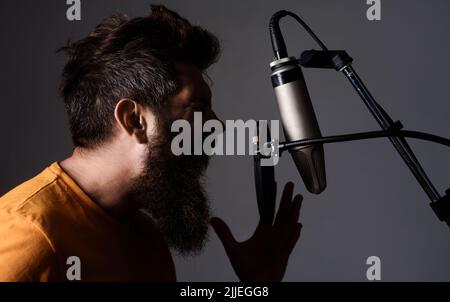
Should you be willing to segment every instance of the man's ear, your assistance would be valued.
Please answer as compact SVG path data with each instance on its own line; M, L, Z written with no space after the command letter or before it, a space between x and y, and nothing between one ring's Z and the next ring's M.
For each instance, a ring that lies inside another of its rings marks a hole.
M115 119L119 127L125 131L129 135L135 137L139 143L148 143L147 130L147 123L143 114L142 106L136 102L130 99L122 99L116 104L114 112Z

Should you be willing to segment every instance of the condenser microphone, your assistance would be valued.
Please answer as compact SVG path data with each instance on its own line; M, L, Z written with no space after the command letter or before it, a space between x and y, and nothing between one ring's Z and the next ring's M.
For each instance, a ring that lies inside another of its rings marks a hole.
M270 24L271 39L274 52L276 59L270 63L271 71L271 79L275 94L283 128L285 137L288 142L297 140L315 138L321 138L321 133L306 85L302 71L295 57L288 57L286 47L278 25L279 19L285 15L283 10L273 15ZM326 178L323 145L317 144L293 148L289 150L299 172L308 191L317 194L321 193L326 188Z

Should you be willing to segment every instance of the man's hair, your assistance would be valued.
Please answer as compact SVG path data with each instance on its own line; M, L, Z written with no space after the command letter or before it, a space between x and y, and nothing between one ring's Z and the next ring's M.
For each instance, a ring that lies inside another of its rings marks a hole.
M221 48L217 37L199 26L194 26L174 12L161 5L151 5L151 15L131 19L126 15L118 13L106 18L86 37L76 42L70 43L60 49L68 55L69 59L64 68L60 90L68 114L73 143L77 146L88 148L96 146L109 138L114 128L114 109L118 101L123 98L129 98L158 112L164 108L167 98L175 93L179 89L175 67L177 63L192 63L203 72L217 60Z

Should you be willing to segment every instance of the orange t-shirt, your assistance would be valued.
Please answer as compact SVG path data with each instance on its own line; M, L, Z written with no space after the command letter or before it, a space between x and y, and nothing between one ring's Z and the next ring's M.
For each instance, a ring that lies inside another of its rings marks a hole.
M174 281L176 277L173 261L169 249L149 217L140 211L125 224L120 222L109 215L90 198L56 162L39 174L15 188L0 198L0 281L66 281L74 278L69 276L78 276L83 281ZM78 257L79 261L73 261L72 255Z

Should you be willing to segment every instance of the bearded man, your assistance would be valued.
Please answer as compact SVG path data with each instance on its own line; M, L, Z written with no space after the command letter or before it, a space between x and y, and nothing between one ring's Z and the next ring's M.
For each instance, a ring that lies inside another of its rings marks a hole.
M86 37L61 49L68 55L68 61L64 68L60 90L68 114L74 146L74 153L66 159L54 162L39 174L10 191L0 199L0 281L67 281L68 259L78 258L81 269L81 281L175 281L176 275L170 249L184 255L198 254L204 245L210 222L216 231L239 278L245 281L277 281L282 279L291 252L299 237L301 225L297 222L301 203L300 194L293 198L293 184L286 185L274 225L259 224L253 236L245 242L236 242L227 225L219 218L210 219L209 204L201 181L208 163L208 156L173 155L170 148L172 136L170 128L172 122L181 119L193 122L194 112L201 112L206 119L217 119L212 109L210 88L204 79L205 70L217 60L220 50L218 39L205 29L191 24L176 13L162 6L152 6L151 15L132 19L122 14L115 14L105 19Z

